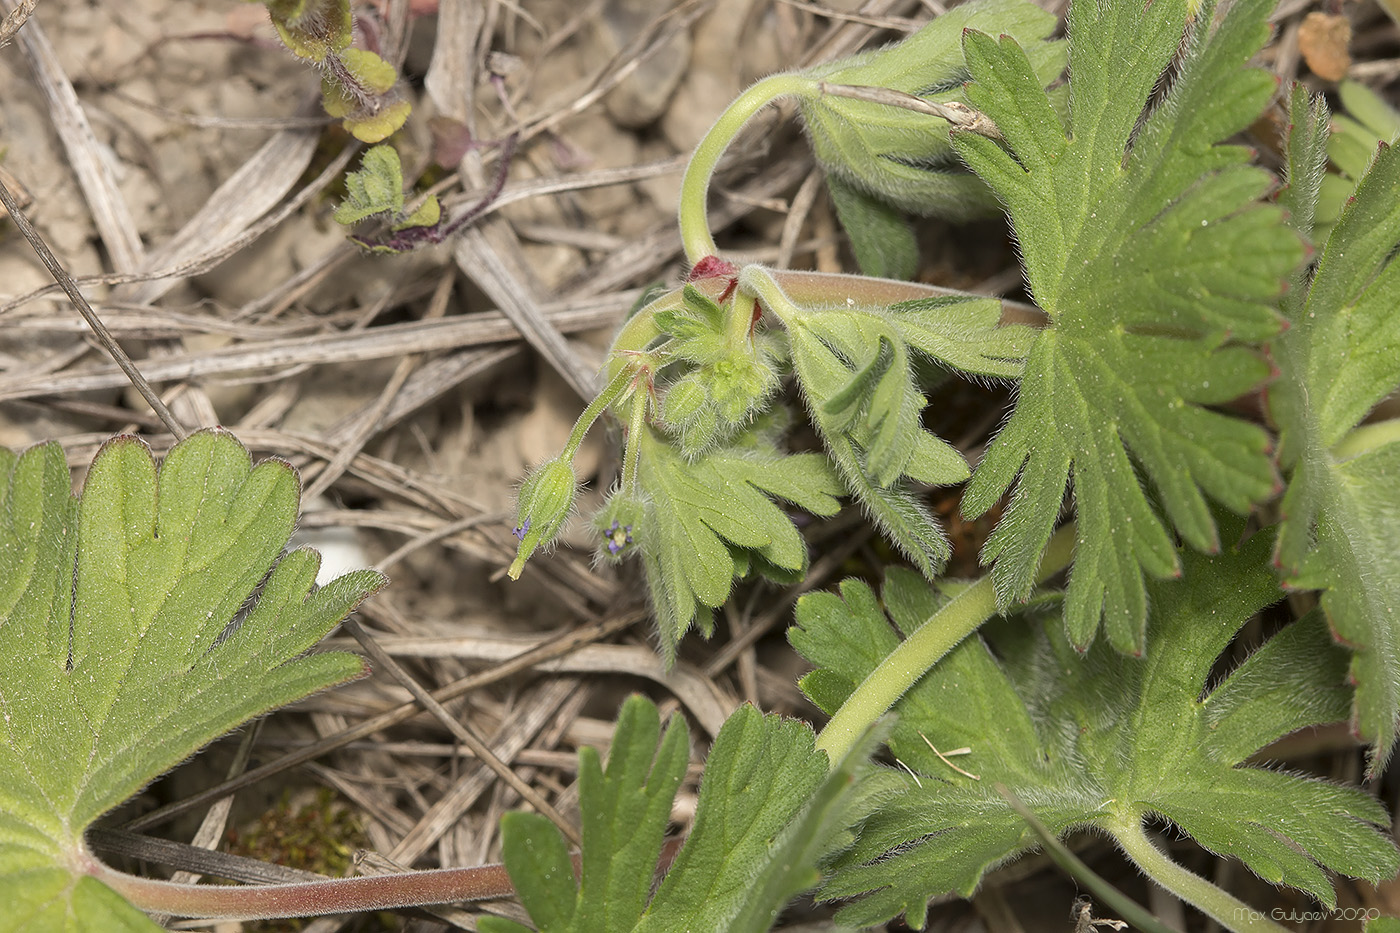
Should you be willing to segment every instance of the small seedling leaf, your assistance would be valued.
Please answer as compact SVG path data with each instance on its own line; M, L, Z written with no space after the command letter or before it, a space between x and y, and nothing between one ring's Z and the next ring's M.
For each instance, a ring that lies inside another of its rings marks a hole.
M402 211L404 200L402 168L397 151L390 145L376 145L367 150L362 157L360 169L346 175L347 199L335 210L334 219L344 225L351 225L374 216L396 216Z
M435 225L441 220L441 206L436 195L431 195L413 211L392 225L392 230L399 231L414 227L430 227Z
M327 57L348 47L353 39L353 17L348 0L263 0L272 22L284 44L297 56L315 62L324 62Z
M342 52L340 57L350 77L366 90L374 94L381 95L388 92L396 83L398 76L394 66L372 51L355 48L347 48Z
M325 79L323 83L323 105L329 115L340 118L346 130L362 142L373 144L382 142L403 126L412 110L411 102L404 100L391 100L379 97L372 97L361 100L340 86Z

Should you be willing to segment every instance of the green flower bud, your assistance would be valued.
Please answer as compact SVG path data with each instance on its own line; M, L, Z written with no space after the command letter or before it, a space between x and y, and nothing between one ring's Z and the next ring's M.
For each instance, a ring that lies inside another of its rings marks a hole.
M719 418L714 402L705 386L712 374L709 366L681 378L668 389L662 401L661 416L665 430L679 442L679 447L687 457L696 456L714 443L720 432Z
M662 419L669 425L682 429L693 420L707 403L707 394L697 373L691 373L679 380L666 391L662 407Z
M715 362L711 370L711 391L719 417L726 426L738 426L746 422L752 413L764 404L778 382L776 371L767 360L743 354L736 353Z
M570 461L558 458L543 464L525 480L520 489L517 507L517 522L514 532L520 542L515 559L509 568L508 575L517 580L525 563L538 547L549 544L559 532L571 512L575 498L577 481Z
M679 438L681 451L688 458L695 458L711 447L720 437L720 426L714 405L708 403L699 409L695 417L681 429Z
M619 563L638 549L643 539L646 507L643 500L636 493L615 489L610 495L602 509L593 517L592 524L598 534L596 553L600 560L610 563Z

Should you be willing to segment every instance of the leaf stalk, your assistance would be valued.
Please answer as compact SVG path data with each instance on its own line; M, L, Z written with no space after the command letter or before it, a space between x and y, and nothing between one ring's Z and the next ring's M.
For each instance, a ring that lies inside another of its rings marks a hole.
M128 875L91 858L87 873L112 889L139 909L185 917L239 920L277 919L370 911L506 897L515 891L503 866L495 865L254 886L186 884Z
M1105 827L1115 838L1126 854L1156 883L1182 900L1193 905L1224 927L1236 933L1282 933L1286 928L1269 920L1264 913L1249 906L1207 880L1181 866L1170 858L1151 841L1143 829L1141 817L1136 814L1129 814L1108 822Z
M687 260L692 264L717 253L708 222L707 196L711 179L722 155L750 118L768 104L783 96L809 96L818 92L816 82L799 74L779 74L759 81L744 92L729 105L697 145L683 177L679 201L679 223L682 242Z
M571 462L577 453L588 431L605 410L622 396L636 376L633 367L622 367L615 373L605 388L592 400L578 419L572 429L564 450L560 453L560 459Z
M638 476L641 440L646 427L646 418L650 397L649 387L643 384L643 374L638 372L633 387L622 469L622 480L624 489L631 492L639 492Z

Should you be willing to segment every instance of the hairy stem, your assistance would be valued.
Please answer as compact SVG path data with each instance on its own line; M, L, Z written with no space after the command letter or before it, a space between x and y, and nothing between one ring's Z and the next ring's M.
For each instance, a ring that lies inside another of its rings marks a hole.
M565 447L560 456L564 461L573 459L592 425L612 403L619 399L635 375L629 368L621 368L614 374L607 385L589 404L574 425Z
M1132 900L1095 872L1067 847L1005 786L999 783L994 788L1027 823L1040 841L1046 854L1083 889L1087 889L1099 902L1142 933L1177 933L1173 929L1160 921L1150 912Z
M1285 928L1269 920L1262 911L1257 911L1205 879L1186 869L1172 860L1150 840L1143 829L1141 818L1134 813L1110 821L1106 826L1129 857L1156 883L1187 903L1192 904L1224 927L1237 933L1281 933Z
M238 886L183 884L128 875L93 859L86 871L140 909L183 917L243 920L290 918L377 910L513 896L514 890L504 866L496 865L279 884Z
M996 599L991 578L988 574L958 594L894 649L849 696L817 738L816 746L826 751L832 762L841 760L872 724L895 704L903 694L953 648L997 612ZM1042 581L1069 565L1073 552L1075 526L1071 524L1062 528L1050 539L1038 570L1037 581Z
M233 886L178 883L135 876L113 869L83 850L79 857L81 871L111 888L139 909L182 917L241 920L275 919L349 913L511 897L516 893L505 867L499 864L281 884ZM685 840L674 836L663 843L656 868L660 874L668 871ZM571 854L575 876L580 873L581 854Z
M751 293L744 290L736 290L731 302L726 323L726 342L731 351L742 354L748 347L751 334L756 321L757 300Z
M638 475L642 435L646 429L646 417L649 400L649 390L639 374L634 384L622 469L622 483L625 490L632 492L639 490Z
M656 323L656 315L661 312L681 310L685 308L684 289L678 288L660 295L632 315L623 325L614 339L604 371L604 378L611 382L619 372L635 370L634 358L664 335ZM726 284L718 280L703 280L689 285L717 302Z
M811 96L819 93L817 83L800 75L778 74L757 82L732 102L698 144L684 174L679 201L679 221L681 237L687 260L692 264L717 252L708 222L707 198L710 181L721 156L749 119L766 105L784 95Z

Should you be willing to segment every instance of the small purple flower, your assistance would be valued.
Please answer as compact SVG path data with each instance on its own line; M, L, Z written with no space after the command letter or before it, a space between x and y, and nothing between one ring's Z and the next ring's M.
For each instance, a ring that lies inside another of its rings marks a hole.
M514 536L523 541L525 536L529 529L530 525L530 519L526 518L521 525L517 526L513 529Z
M631 525L621 526L618 521L614 520L609 528L603 533L609 553L615 556L633 541Z

